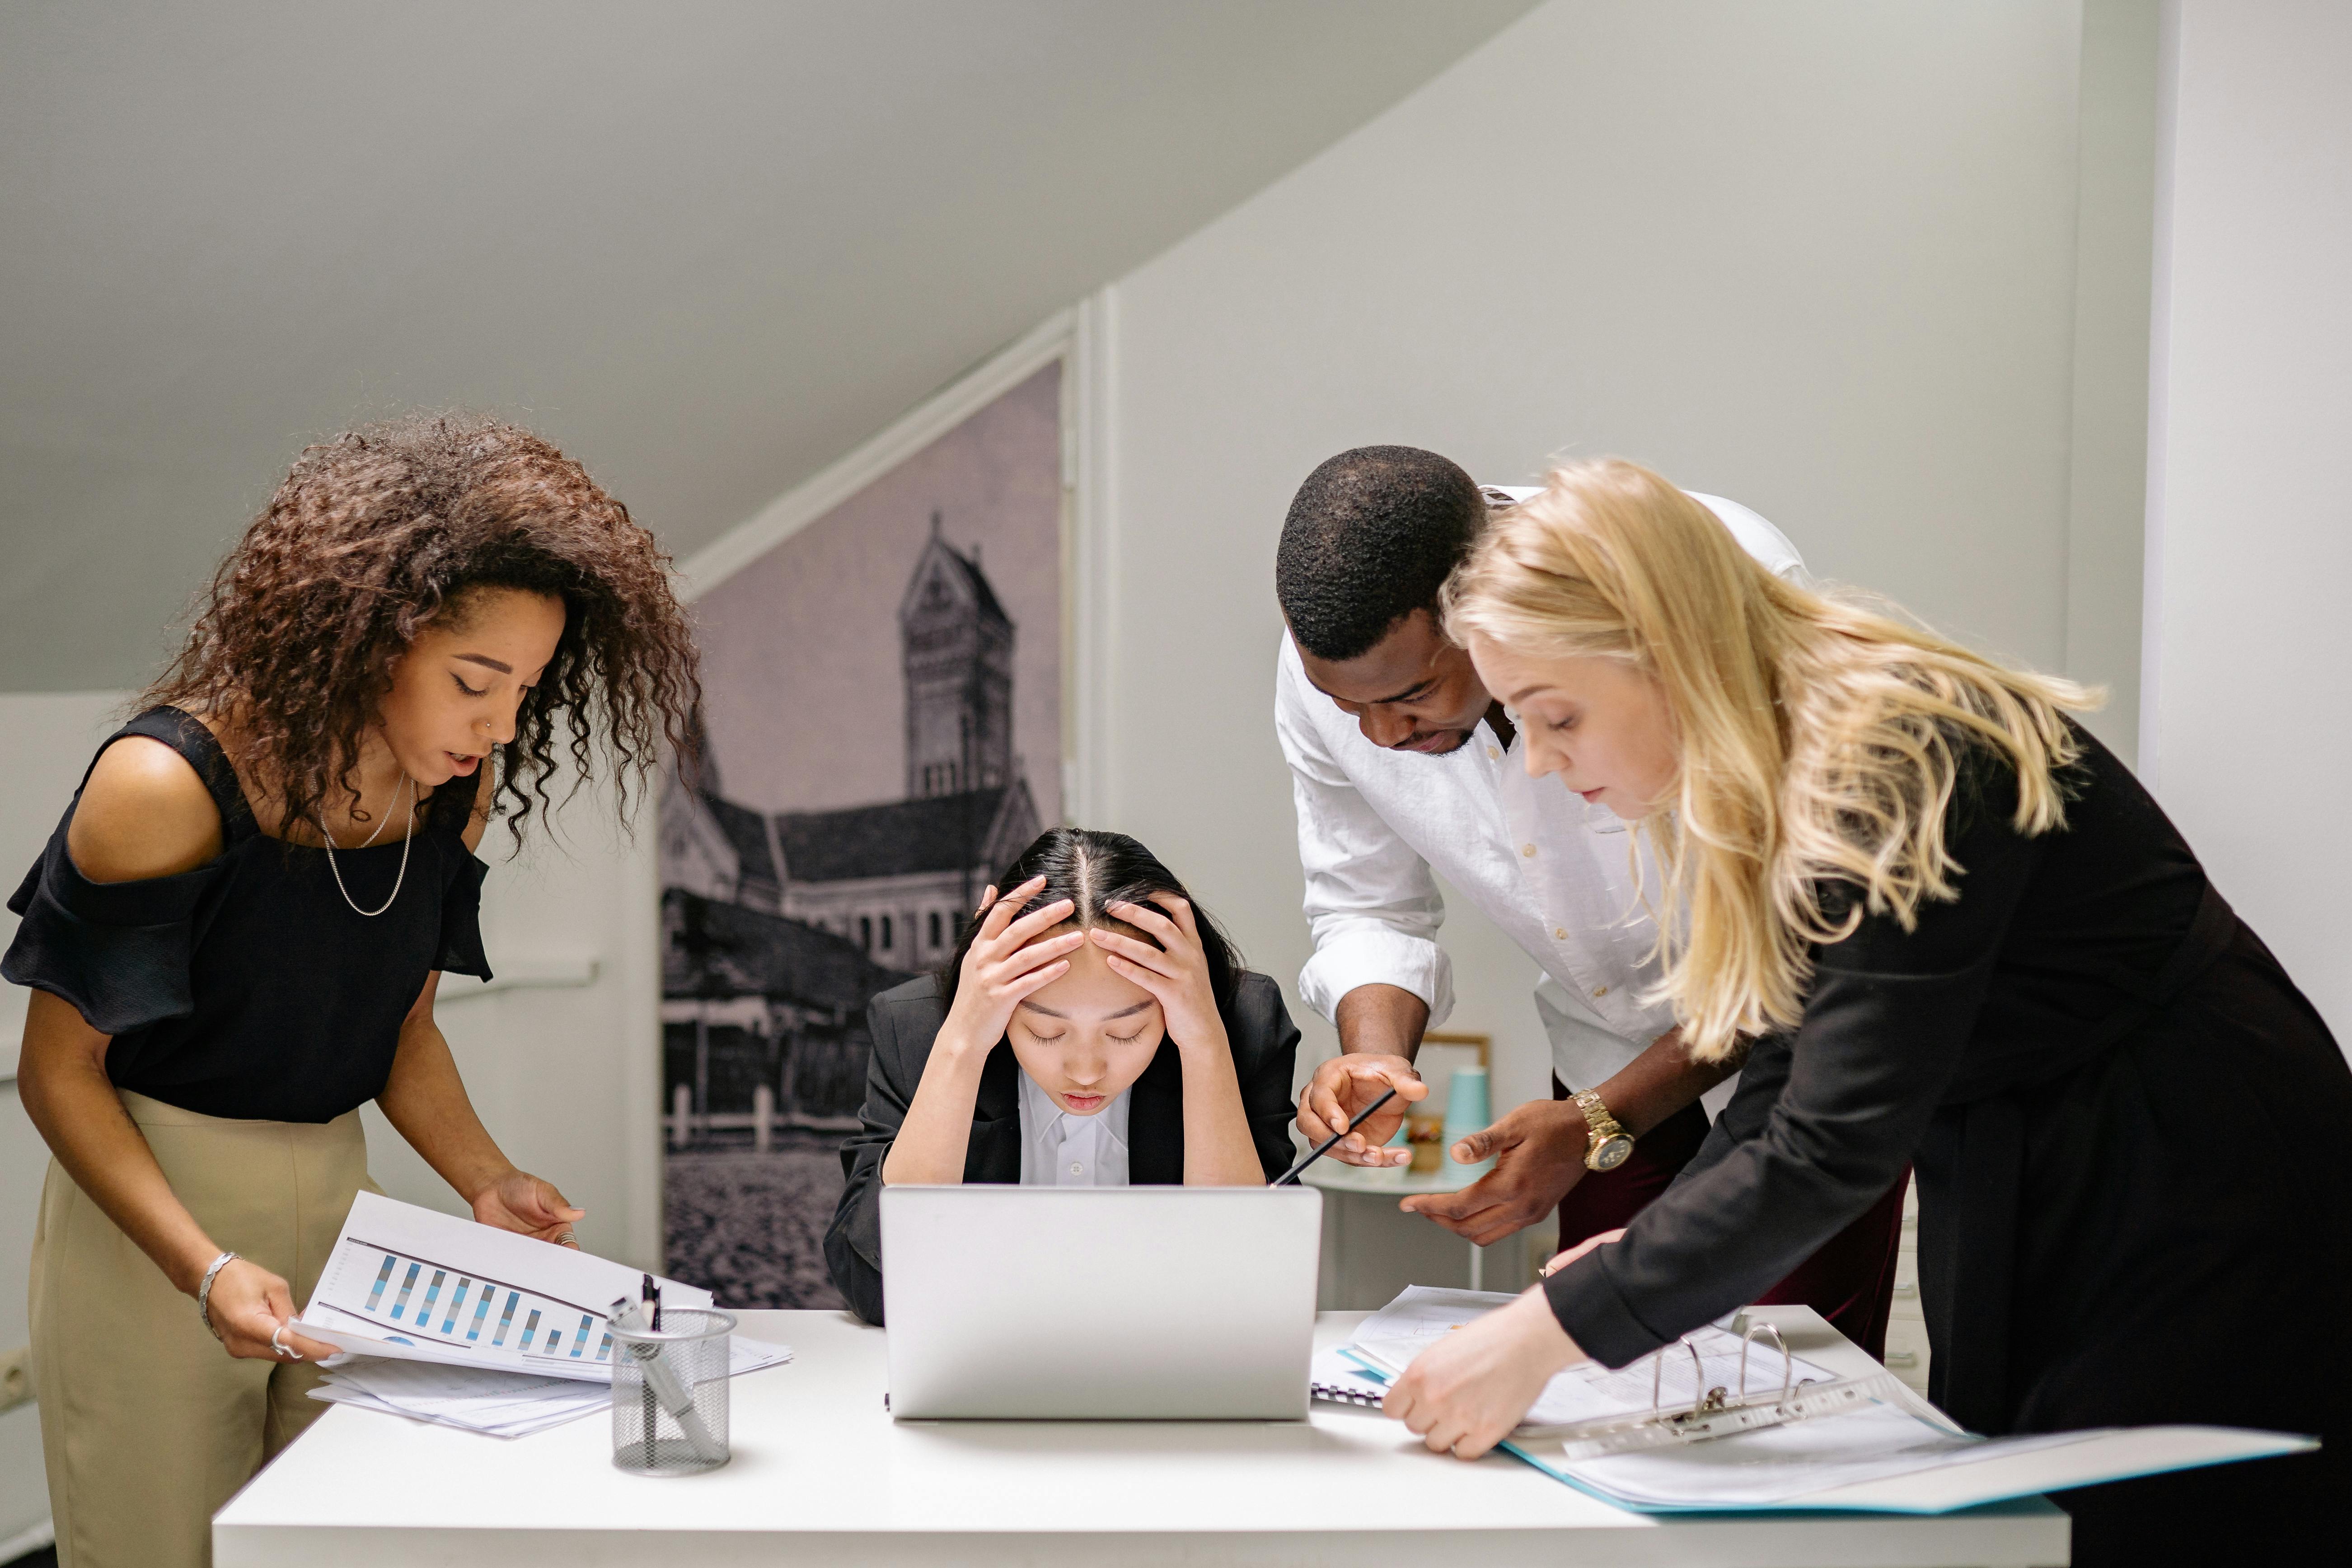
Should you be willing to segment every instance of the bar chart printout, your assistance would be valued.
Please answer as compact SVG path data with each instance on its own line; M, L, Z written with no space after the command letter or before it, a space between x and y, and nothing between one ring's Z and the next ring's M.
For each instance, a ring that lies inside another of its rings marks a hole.
M614 1299L635 1299L643 1277L624 1265L364 1193L357 1201L300 1321L331 1342L365 1353L509 1368L598 1381L609 1379L613 1347L607 1314ZM709 1292L664 1280L664 1300L677 1306L708 1306Z
M376 1262L375 1275L357 1316L375 1321L389 1337L428 1338L446 1345L506 1350L538 1358L609 1362L610 1347L606 1313L583 1304L559 1300L499 1279L476 1279L457 1269L355 1237L352 1246Z

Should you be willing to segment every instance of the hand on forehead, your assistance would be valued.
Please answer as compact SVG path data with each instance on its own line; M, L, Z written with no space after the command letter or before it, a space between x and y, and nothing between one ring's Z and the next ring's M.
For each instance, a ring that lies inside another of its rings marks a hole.
M1045 1017L1088 1024L1110 1022L1141 1016L1157 1004L1151 994L1139 984L1113 972L1102 949L1088 943L1069 955L1069 972L1022 1000L1021 1010Z

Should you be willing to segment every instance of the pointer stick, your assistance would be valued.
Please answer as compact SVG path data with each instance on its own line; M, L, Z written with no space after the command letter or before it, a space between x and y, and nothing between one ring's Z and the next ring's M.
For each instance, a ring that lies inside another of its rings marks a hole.
M1398 1089L1393 1084L1353 1119L1342 1131L1335 1133L1307 1153L1282 1175L1275 1179L1269 1185L1295 1184L1307 1166L1333 1148L1339 1141L1352 1132L1396 1095Z

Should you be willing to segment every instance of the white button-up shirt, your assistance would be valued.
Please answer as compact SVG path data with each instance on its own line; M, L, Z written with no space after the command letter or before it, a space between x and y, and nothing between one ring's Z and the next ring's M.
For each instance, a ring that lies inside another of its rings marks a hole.
M1129 1184L1128 1131L1131 1089L1120 1093L1092 1116L1077 1116L1066 1111L1024 1071L1020 1074L1019 1110L1022 1137L1022 1185L1121 1186Z
M1636 876L1655 877L1645 853L1638 874L1631 856L1639 838L1606 807L1586 803L1554 776L1528 777L1521 738L1507 748L1483 718L1466 745L1444 756L1392 752L1366 741L1354 719L1307 681L1297 649L1286 634L1277 656L1276 730L1292 773L1307 913L1316 950L1299 976L1302 997L1328 1020L1347 992L1370 983L1397 985L1426 1002L1433 1027L1454 1008L1450 961L1434 939L1444 911L1435 878L1442 875L1534 960L1541 973L1535 996L1559 1079L1572 1089L1591 1088L1613 1075L1675 1023L1670 1005L1646 997L1662 975ZM1736 502L1697 495L1751 554L1783 578L1806 581L1799 552L1769 521ZM1534 492L1490 490L1490 499L1507 503ZM1729 1083L1706 1097L1712 1110L1729 1095Z

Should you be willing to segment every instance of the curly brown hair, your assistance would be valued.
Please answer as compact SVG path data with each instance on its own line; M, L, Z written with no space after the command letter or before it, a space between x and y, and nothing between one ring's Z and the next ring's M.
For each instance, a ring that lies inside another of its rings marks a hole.
M392 665L426 624L444 613L463 615L465 595L484 588L513 588L561 598L567 616L552 660L520 705L514 739L499 749L494 795L518 843L534 802L552 807L547 786L567 737L577 787L610 765L624 815L668 746L689 761L688 721L699 694L698 656L656 541L574 460L532 432L483 415L423 413L357 428L306 449L202 594L186 644L143 695L143 705L167 704L230 721L239 760L292 822L312 819L331 795L358 799L353 776L365 732L391 688Z

